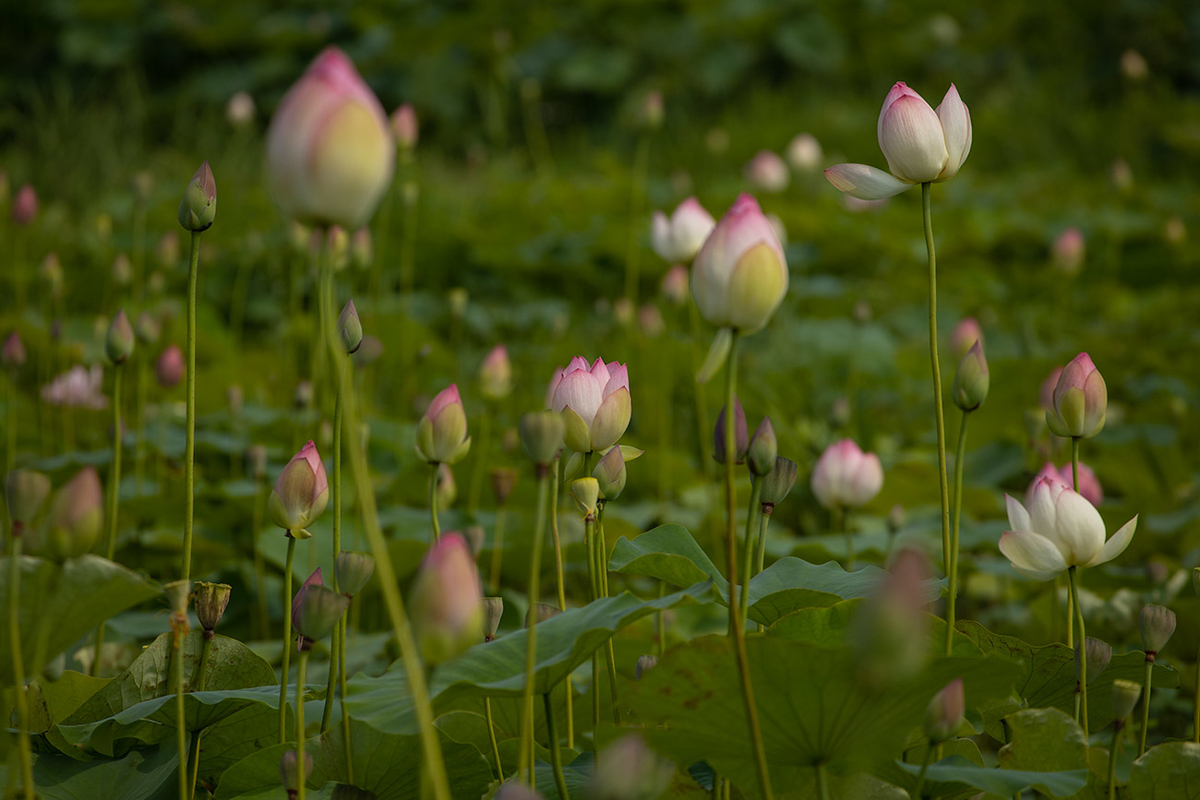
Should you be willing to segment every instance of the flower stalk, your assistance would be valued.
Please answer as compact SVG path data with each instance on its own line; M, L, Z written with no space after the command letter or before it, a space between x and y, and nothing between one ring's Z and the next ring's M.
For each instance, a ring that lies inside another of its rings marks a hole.
M195 395L195 363L196 307L200 232L192 230L189 263L189 275L187 303L186 366L186 429L185 452L185 482L186 486L184 535L181 580L189 580L191 571L191 556L193 532L194 495Z
M941 376L938 354L937 329L936 254L933 235L930 192L931 183L927 181L921 184L923 220L928 261L929 289L929 334L938 453L939 483L942 517L943 563L948 573L951 565L951 544L949 494L947 474L946 442L943 406Z
M287 551L284 574L284 629L282 641L283 646L279 701L279 718L278 723L280 744L287 743L286 707L292 633L292 617L288 610L292 602L292 585L296 539L292 535L291 531L286 531Z
M1068 569L1068 581L1071 598L1075 608L1078 630L1078 646L1082 649L1086 647L1085 623L1079 601L1076 575L1077 569L1074 565ZM1081 658L1079 679L1080 687L1081 724L1086 737L1090 732L1088 722L1088 713L1087 658ZM1076 645L1072 641L1072 646Z
M105 556L110 562L115 554L115 544L117 529L122 448L121 402L123 378L123 362L117 362L114 366L114 385L112 402L113 410L112 420L113 430L113 461L109 481L106 517L107 526ZM98 674L105 634L105 624L103 620L97 628L94 654L91 669L92 677Z
M14 680L14 692L17 715L17 729L18 759L20 766L22 785L22 792L20 796L24 800L35 800L35 790L32 768L31 747L29 734L30 714L25 681L22 648L19 623L22 535L23 521L12 520L8 565L8 594L7 598L9 641Z
M958 586L958 569L959 537L962 509L962 486L969 411L963 410L960 425L955 458L954 475L953 516L950 561L948 572L949 581L947 607L945 653L948 657L952 652L954 629L956 617L956 605Z
M536 662L536 630L537 622L536 605L540 596L539 586L541 553L544 536L549 496L549 467L545 464L538 464L536 468L538 484L537 502L531 551L528 596L529 609L524 689L523 693L521 737L521 754L527 765L527 777L530 787L535 786L534 731L534 703L533 680Z

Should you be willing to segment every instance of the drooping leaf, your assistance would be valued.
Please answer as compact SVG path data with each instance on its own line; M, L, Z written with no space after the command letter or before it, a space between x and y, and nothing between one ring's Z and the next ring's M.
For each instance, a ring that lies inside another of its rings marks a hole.
M55 724L67 718L87 700L109 683L111 679L94 677L74 671L65 671L57 680L53 681L41 678L31 683L28 690L30 711L31 730L38 733L45 733Z
M1025 771L1002 768L989 768L978 765L961 756L951 756L928 766L925 787L930 788L935 784L947 784L952 789L966 786L1000 795L1010 796L1035 785L1055 797L1066 797L1082 789L1087 782L1087 769L1064 770L1053 772ZM920 771L920 764L898 764L915 784L915 778Z
M1157 745L1149 750L1133 763L1129 788L1133 800L1194 800L1200 796L1200 743L1175 741Z
M998 753L999 764L1003 769L1052 775L1070 771L1078 780L1078 785L1065 792L1054 790L1047 781L1039 780L1032 784L1041 791L1057 797L1077 791L1087 783L1088 761L1087 739L1082 729L1070 716L1055 708L1035 708L1009 715L1005 720L1011 739Z
M43 800L86 800L90 798L120 798L124 800L171 800L177 796L178 757L176 748L172 745L143 748L131 752L121 759L99 759L83 762L57 753L39 753L33 755L33 774L39 797ZM0 763L0 786L5 786L8 780L8 767Z
M679 587L687 587L711 578L718 587L728 585L716 566L686 528L677 524L665 524L644 533L633 539L619 538L609 558L609 570L619 573L652 577Z

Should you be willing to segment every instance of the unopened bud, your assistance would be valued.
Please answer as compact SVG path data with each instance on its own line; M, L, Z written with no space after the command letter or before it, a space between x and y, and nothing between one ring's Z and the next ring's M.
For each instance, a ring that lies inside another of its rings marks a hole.
M1139 615L1139 628L1147 660L1153 662L1155 654L1165 646L1173 634L1176 627L1176 614L1168 608L1158 605L1148 604L1143 607Z
M790 492L797 479L798 467L795 462L782 456L778 456L772 469L763 477L760 493L760 500L762 504L776 505L784 500Z
M613 446L599 461L591 474L598 482L601 497L606 500L616 500L622 493L627 480L627 470L624 458L620 446Z
M337 322L339 334L346 352L351 355L358 350L362 342L363 336L363 328L352 298L344 307L340 314Z
M28 525L35 519L51 489L50 479L42 473L28 470L14 469L6 476L6 500L9 517L13 524L14 532L19 533L20 528Z
M640 680L645 673L658 666L659 660L658 656L648 655L643 655L638 658L635 668L635 680Z
M306 582L294 599L292 608L293 626L299 637L299 650L311 649L313 643L323 639L331 634L349 606L350 598L323 585L317 570L317 583Z
M14 330L8 335L0 352L0 364L13 371L25 363L27 356L23 341L18 332Z
M435 491L438 507L446 510L452 506L457 498L457 484L451 467L446 463L439 463L436 475L437 483Z
M988 367L983 351L981 341L976 341L960 361L952 386L952 399L956 406L964 411L972 411L978 408L987 397L990 381Z
M518 479L518 474L516 470L510 467L495 467L490 472L490 483L497 506L503 506L513 490Z
M928 706L925 721L925 734L931 742L940 743L952 737L963 720L964 710L964 690L962 678L957 678L937 693Z
M149 312L142 312L138 317L135 324L134 329L137 341L144 345L152 345L157 342L161 332L161 327L157 319Z
M750 440L747 453L748 464L752 474L758 477L764 477L775 467L777 456L777 440L769 417L764 417Z
M577 504L586 517L594 517L599 499L600 489L597 479L593 477L583 477L572 482L570 491Z
M562 446L566 430L565 422L559 413L549 410L525 414L521 419L519 426L519 433L526 452L535 465L542 467L547 466L551 463Z
M482 597L484 623L483 628L485 642L494 640L504 609L504 602L502 597Z
M1112 649L1109 645L1101 640L1091 637L1087 637L1084 643L1083 652L1086 656L1087 676L1089 684L1105 670L1111 661ZM1076 678L1078 683L1081 673L1081 647L1076 643L1074 655Z
M53 499L44 528L45 540L40 550L49 557L59 560L78 557L90 551L100 532L103 522L103 494L98 474L94 467L88 466L81 470L65 485L60 489Z
M209 163L205 160L186 187L179 207L178 218L181 226L186 230L194 232L202 232L211 227L215 218L217 195L215 183Z
M171 388L175 386L183 379L186 369L183 353L177 345L171 343L162 353L156 363L155 372L158 383L164 388Z
M735 449L734 462L740 465L744 461L749 444L748 427L744 411L737 397L734 397L734 443ZM726 459L726 437L725 430L727 409L723 407L718 417L714 430L714 458L719 463L724 464Z
M108 329L105 342L106 356L115 364L123 364L132 355L135 340L133 330L125 311L121 309L113 319Z
M513 383L512 368L506 347L502 344L498 344L490 351L481 364L479 374L481 393L485 399L495 402L503 399L511 393Z
M227 607L231 593L231 586L226 584L197 581L195 585L195 604L197 616L202 627L206 631L213 631L221 619Z
M313 770L313 761L311 753L306 752L303 769L300 768L299 759L296 750L288 750L282 758L280 764L281 779L285 790L291 798L299 791L301 784L306 784Z
M662 758L649 748L639 734L629 734L613 742L602 751L596 760L597 766L593 774L590 792L587 796L593 800L649 800L660 797L670 783L675 770L674 764Z
M426 554L411 591L411 602L414 635L424 662L430 666L455 657L483 639L484 614L478 570L465 540L458 533L448 532L439 539Z
M344 595L351 597L358 595L366 585L373 574L375 563L374 557L367 553L343 551L338 553L335 566L338 590Z

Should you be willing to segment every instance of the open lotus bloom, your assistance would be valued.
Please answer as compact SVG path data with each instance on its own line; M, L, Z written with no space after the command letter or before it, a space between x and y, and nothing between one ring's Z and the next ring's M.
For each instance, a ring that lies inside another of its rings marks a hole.
M999 548L1017 571L1036 580L1049 580L1071 567L1092 567L1111 561L1126 549L1136 530L1137 516L1125 523L1107 542L1104 523L1097 509L1086 499L1066 486L1063 482L1046 477L1039 481L1028 498L1028 509L1015 499L1006 495L1008 517L1011 528L1000 537Z
M957 173L969 154L972 140L972 129L969 111L952 84L936 110L903 82L897 82L885 98L877 126L878 141L887 161L890 173L864 164L838 164L825 171L827 179L838 189L860 200L878 200L896 195L915 184L946 181Z

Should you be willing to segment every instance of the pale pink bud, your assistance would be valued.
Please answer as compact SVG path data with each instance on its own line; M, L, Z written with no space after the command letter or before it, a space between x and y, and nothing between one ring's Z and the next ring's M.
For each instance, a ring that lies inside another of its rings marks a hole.
M1065 230L1056 237L1053 243L1053 263L1061 271L1069 275L1078 274L1083 265L1086 248L1085 241L1082 231L1076 227L1072 227Z
M1103 500L1103 489L1093 469L1081 461L1078 466L1079 474L1079 487L1074 486L1072 463L1068 462L1060 467L1058 473L1062 481L1069 487L1074 489L1095 506L1099 507Z
M13 371L25 363L27 355L23 341L18 332L14 330L8 335L0 352L0 364Z
M488 354L482 362L479 375L482 395L487 399L494 401L499 401L508 396L512 389L512 368L506 347L502 344L497 344Z
M925 723L925 734L931 742L942 742L950 738L962 723L965 707L963 679L957 678L941 690L932 700L928 706Z
M938 115L921 96L902 82L897 82L885 98L877 124L878 141L892 174L903 182L914 183L931 182L938 178L949 159L945 137Z
M817 461L811 477L811 488L820 503L827 508L858 508L870 502L881 490L884 476L881 462L876 454L863 452L852 439L844 439L828 447Z
M467 542L458 532L449 532L442 535L426 554L412 589L410 603L414 633L418 648L426 664L433 665L453 658L484 638L483 597L477 568Z
M457 385L451 384L437 395L430 403L417 428L417 452L429 463L455 464L466 455L470 447L470 438L467 434L467 420Z
M715 220L703 207L695 197L688 197L676 207L670 217L658 211L653 214L651 235L653 250L667 262L686 262L691 261L715 226Z
M950 350L954 361L960 361L969 352L976 342L983 342L983 333L980 325L975 317L967 317L960 321L953 329L950 336Z
M419 122L414 108L411 104L405 103L394 110L389 120L393 134L399 147L410 150L416 147L419 136Z
M744 178L754 191L774 194L784 191L790 183L790 176L787 165L779 155L769 150L761 150L747 163L743 171Z
M227 121L234 127L242 127L254 121L256 109L253 97L247 91L238 91L227 101L225 112Z
M823 152L819 142L811 133L800 133L793 138L787 147L787 160L797 172L806 173L814 172L820 168L823 161Z
M577 356L552 379L548 392L548 405L563 416L566 426L565 444L574 451L583 453L606 450L616 444L627 428L631 417L631 399L627 366L616 362L606 365L602 358L597 358L590 368L585 358Z
M164 388L171 388L178 384L184 377L186 370L183 353L177 345L171 344L164 349L156 363L155 371L158 382Z
M1065 367L1059 378L1052 397L1054 410L1047 412L1047 423L1052 433L1059 436L1078 438L1090 438L1100 432L1104 426L1107 406L1107 391L1104 379L1086 352L1080 354Z
M665 322L661 313L657 306L650 304L645 304L639 309L638 316L639 327L647 338L656 338L664 332L665 328Z
M19 189L13 201L11 212L14 222L20 226L28 225L36 219L39 209L39 202L37 194L31 184L24 184Z
M1063 488L1072 488L1072 481L1069 463L1067 466L1065 475L1056 468L1053 463L1047 462L1035 476L1027 488L1025 495L1025 508L1032 507L1035 490L1040 483L1047 480L1050 486L1055 487L1059 490Z
M689 295L689 278L688 269L682 265L675 265L670 268L664 276L660 288L661 292L671 303L681 306L687 302Z
M322 461L314 443L310 440L292 458L280 473L269 499L268 512L273 523L298 538L306 538L305 529L323 513L328 502L328 480Z

